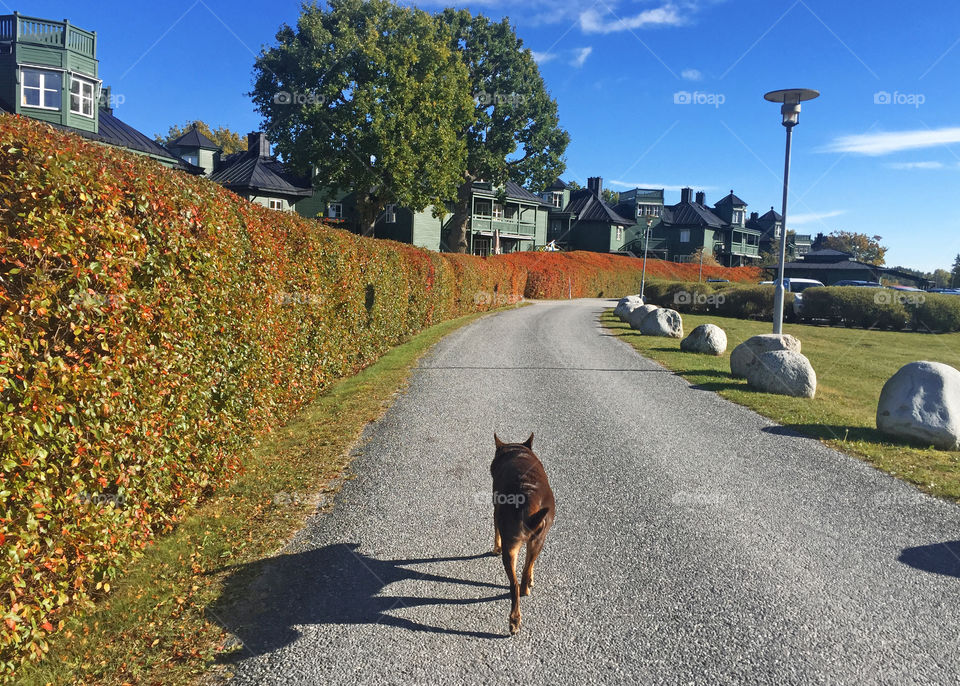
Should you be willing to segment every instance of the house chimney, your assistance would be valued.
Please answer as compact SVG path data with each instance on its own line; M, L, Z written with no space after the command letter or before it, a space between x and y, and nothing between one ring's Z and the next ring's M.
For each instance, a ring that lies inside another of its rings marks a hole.
M258 151L259 156L270 157L270 143L263 132L252 132L247 135L248 151Z
M701 205L705 205L705 192L701 191L700 191L696 193L695 197L696 199L696 203L700 204Z
M758 212L751 212L750 217L750 221L754 221L758 220L759 216Z
M687 203L691 201L692 188L687 187L681 189L681 203Z
M589 177L587 180L587 188L595 193L599 196L602 192L602 177Z

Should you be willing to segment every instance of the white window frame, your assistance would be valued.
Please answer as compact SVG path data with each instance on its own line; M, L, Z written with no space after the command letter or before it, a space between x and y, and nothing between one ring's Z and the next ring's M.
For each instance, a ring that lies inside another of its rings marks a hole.
M327 210L327 218L334 219L343 219L343 212L342 203L337 203L328 203Z
M504 207L501 203L495 202L493 204L492 215L493 219L497 219L502 220L504 217Z
M199 154L186 154L181 157L181 159L195 166L199 166Z
M396 223L396 204L388 204L385 209L385 223L390 224Z
M732 223L737 225L741 225L743 221L744 214L743 210L733 210L733 219Z
M680 232L680 243L689 243L691 236L691 231L688 229L681 229Z
M556 208L562 208L562 204L563 192L552 192L552 206Z
M283 210L283 201L278 199L268 198L268 208L272 210L276 210L281 211Z
M619 240L618 241L623 239L623 227L618 226L616 230L616 240Z
M20 65L20 84L21 106L26 107L50 111L61 111L63 102L63 81L65 73L64 70L53 68L28 65ZM40 79L40 87L26 86L25 81L25 71L38 72ZM58 92L60 103L57 107L46 106L44 94L48 92ZM40 105L35 105L26 102L26 92L28 88L31 90L39 90L40 96ZM60 87L56 89L46 87L46 76L52 74L56 74L60 81Z
M68 92L69 102L69 112L92 119L95 118L97 102L97 84L95 81L70 73L70 88ZM80 110L73 109L73 86L74 82L80 84L80 92L76 94L79 99ZM85 101L89 101L90 107L90 114L83 113L83 106ZM83 94L83 86L89 86L90 91L89 98Z

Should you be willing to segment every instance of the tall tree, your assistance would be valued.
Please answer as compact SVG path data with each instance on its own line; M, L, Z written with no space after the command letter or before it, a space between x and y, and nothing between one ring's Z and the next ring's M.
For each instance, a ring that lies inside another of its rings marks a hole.
M247 138L222 125L215 129L211 128L208 124L200 120L187 121L182 127L174 125L170 127L166 135L157 134L154 139L166 146L195 126L199 131L220 146L224 154L228 154L247 150Z
M952 281L952 273L943 269L935 269L932 275L932 278L937 288L950 288Z
M619 193L611 190L607 188L602 188L602 197L604 201L611 205L615 205L619 203Z
M952 282L951 286L955 288L960 286L960 254L958 254L954 262L952 269Z
M467 68L475 104L470 122L461 130L460 137L466 143L467 159L454 202L449 249L465 253L469 248L467 231L470 215L470 201L473 181L482 179L498 185L510 180L533 188L545 188L565 170L564 155L570 136L560 127L556 101L550 97L530 51L525 48L507 19L496 22L482 15L473 16L468 10L445 9L441 17L452 30L452 46L460 55Z
M377 218L387 204L394 203L419 211L431 204L442 215L445 201L455 195L465 167L466 146L461 134L470 124L473 108L466 68L451 46L451 32L447 23L422 11L398 6L386 0L330 0L328 8L305 4L295 27L283 26L276 36L277 45L264 50L255 62L253 100L265 121L265 131L294 169L304 174L312 170L329 189L356 190L360 232L371 236Z
M823 237L822 241L818 241L819 248L832 249L851 253L856 260L875 265L884 265L887 247L881 245L879 236L871 236L861 233L842 231L834 231Z

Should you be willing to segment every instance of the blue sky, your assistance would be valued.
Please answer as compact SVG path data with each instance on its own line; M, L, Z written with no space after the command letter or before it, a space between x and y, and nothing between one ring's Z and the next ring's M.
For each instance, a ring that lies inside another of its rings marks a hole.
M667 203L677 202L681 185L705 190L709 205L732 189L756 212L780 206L784 135L777 106L761 98L769 90L792 87L818 88L822 97L805 105L795 132L789 225L801 234L841 229L879 235L890 249L887 262L924 269L949 268L960 249L960 204L954 200L960 179L960 94L955 86L960 68L960 3L812 0L529 0L525 3L482 0L457 5L495 17L509 16L526 46L534 51L549 90L558 101L562 125L571 133L566 180L602 175L605 185L619 191L636 185L667 188ZM101 76L118 98L117 115L151 136L195 117L245 133L260 127L248 97L253 60L263 45L271 44L280 24L296 22L300 0L205 0L32 2L22 5L0 0L3 10L72 22L97 33ZM423 9L438 10L450 2L418 2Z

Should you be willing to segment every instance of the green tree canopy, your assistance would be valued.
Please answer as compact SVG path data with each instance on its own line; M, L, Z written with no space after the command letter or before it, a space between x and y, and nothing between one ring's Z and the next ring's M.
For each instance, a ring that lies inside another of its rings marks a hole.
M224 126L220 126L215 129L211 128L208 124L200 120L187 121L182 127L174 125L170 127L166 135L156 134L155 140L166 146L194 127L221 147L224 155L247 150L247 138L235 132Z
M838 230L824 236L818 236L817 249L832 249L851 253L856 260L870 264L881 265L885 264L885 255L887 251L887 247L881 245L879 236L869 236L865 234Z
M265 131L293 168L303 174L312 169L324 187L356 191L361 232L371 235L377 218L387 203L395 203L419 211L430 205L443 213L444 201L453 197L463 177L467 152L462 132L469 127L473 108L466 67L453 49L450 27L443 21L417 9L400 7L385 0L330 0L328 8L305 4L295 27L283 26L276 35L276 45L264 50L255 62L253 100L265 121Z
M467 148L466 166L462 173L451 222L450 249L460 252L468 250L467 232L471 185L480 178L498 185L510 180L531 188L545 188L565 170L564 155L570 136L560 127L556 101L550 97L531 52L525 48L507 19L498 22L481 15L473 15L467 10L445 9L441 18L451 28L453 46L466 66L474 105L469 123L459 133Z
M960 287L960 254L958 254L955 259L951 272L952 276L952 287Z

